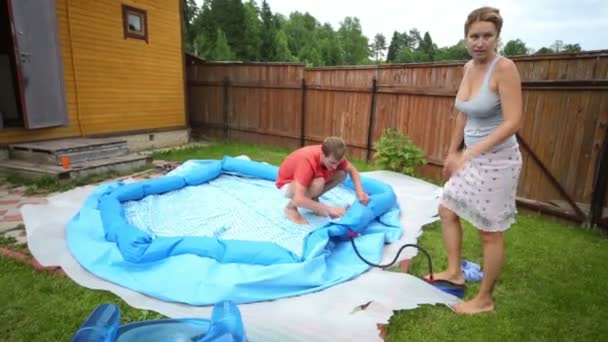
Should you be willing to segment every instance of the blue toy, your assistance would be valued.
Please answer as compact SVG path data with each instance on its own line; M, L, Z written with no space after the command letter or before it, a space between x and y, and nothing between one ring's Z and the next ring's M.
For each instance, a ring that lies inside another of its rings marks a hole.
M130 323L120 326L120 309L113 304L102 304L96 307L72 338L71 342L136 342L143 341L150 342L173 341L210 342L243 342L247 341L240 312L235 304L229 301L224 301L215 305L210 319L191 318L187 319L168 319L152 320Z
M462 272L464 277L467 282L477 282L481 281L483 277L483 273L479 264L467 260L463 260L461 264Z

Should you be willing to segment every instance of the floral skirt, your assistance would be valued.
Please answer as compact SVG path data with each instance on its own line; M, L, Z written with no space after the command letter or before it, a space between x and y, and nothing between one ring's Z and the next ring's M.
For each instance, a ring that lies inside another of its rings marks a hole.
M517 213L516 204L516 192L522 164L521 155L518 144L495 152L486 152L469 161L462 169L451 177L445 185L440 203L447 208L479 229L485 231L493 232L504 231L511 226Z

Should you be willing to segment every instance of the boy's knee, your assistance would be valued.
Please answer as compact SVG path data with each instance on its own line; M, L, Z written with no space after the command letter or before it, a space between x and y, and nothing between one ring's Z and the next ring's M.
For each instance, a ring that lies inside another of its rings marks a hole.
M334 178L340 182L344 181L346 178L347 174L345 170L337 170L335 173Z
M325 185L325 179L321 177L316 177L318 178L314 178L310 184L308 191L308 193L311 198L318 197L321 193L322 192Z
M318 177L313 179L310 185L310 188L314 189L319 188L323 188L325 184L325 181L323 177Z

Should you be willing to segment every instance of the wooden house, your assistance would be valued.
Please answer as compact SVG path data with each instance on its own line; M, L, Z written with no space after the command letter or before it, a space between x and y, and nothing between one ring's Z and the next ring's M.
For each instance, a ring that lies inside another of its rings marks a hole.
M177 134L183 137L186 130L184 72L184 54L182 38L182 13L180 0L43 0L0 0L0 109L1 115L0 144L37 141L61 138L129 135L139 133L182 132Z

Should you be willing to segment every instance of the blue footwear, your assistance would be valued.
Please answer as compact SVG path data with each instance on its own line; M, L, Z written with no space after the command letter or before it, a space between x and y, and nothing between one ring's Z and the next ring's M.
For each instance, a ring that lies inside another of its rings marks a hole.
M441 290L442 291L455 296L462 299L465 295L466 286L463 284L457 284L447 280L438 280L428 281L431 285Z

